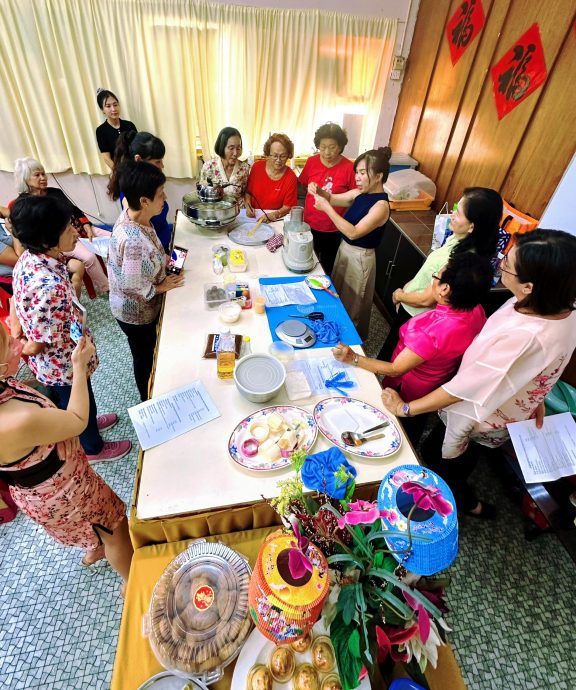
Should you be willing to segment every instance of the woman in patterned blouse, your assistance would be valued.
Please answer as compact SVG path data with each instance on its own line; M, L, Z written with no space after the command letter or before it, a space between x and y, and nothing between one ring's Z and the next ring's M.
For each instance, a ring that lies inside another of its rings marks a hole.
M167 274L166 267L168 258L150 220L161 211L166 199L164 191L165 177L161 170L151 163L128 161L119 168L119 187L128 204L128 208L122 212L115 224L111 237L108 259L110 290L109 297L112 314L125 334L132 354L135 379L142 401L148 398L148 383L152 369L157 334L156 330L161 304L161 295L169 290L183 285L184 275Z
M25 195L18 198L12 208L11 216L14 234L25 250L16 264L13 275L14 303L18 324L12 323L13 334L18 335L18 326L22 328L23 354L28 356L28 363L37 379L50 389L52 397L60 409L66 409L71 396L72 386L72 369L71 358L79 333L91 340L90 331L79 321L74 304L75 296L62 253L72 251L78 239L77 231L71 222L71 210L69 205L58 198ZM90 401L88 425L80 435L80 440L89 462L108 461L121 458L131 450L131 441L104 441L100 432L116 424L118 417L113 413L98 416L91 384L88 379L88 390ZM86 369L89 378L99 364L95 354Z
M224 190L226 196L234 196L242 206L250 168L249 163L238 160L242 154L242 139L239 131L232 127L225 127L219 132L214 148L217 156L205 162L200 172L200 180L204 185L210 180L215 185L227 185Z

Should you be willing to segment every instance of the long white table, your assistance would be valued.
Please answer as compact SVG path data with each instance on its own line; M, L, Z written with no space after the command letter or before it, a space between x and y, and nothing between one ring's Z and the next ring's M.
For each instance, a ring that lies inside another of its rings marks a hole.
M232 247L237 246L227 240L226 232L200 229L179 212L176 224L174 243L189 249L185 272L186 286L167 292L159 339L152 396L160 395L198 379L202 381L221 413L219 418L142 454L131 526L132 530L149 520L169 520L175 516L191 515L261 502L261 496L276 497L278 479L288 475L288 469L271 472L252 472L239 466L230 459L227 447L231 432L243 418L261 408L272 404L291 404L284 391L267 404L254 404L242 397L232 381L218 380L215 359L202 359L207 335L230 328L219 320L218 311L206 310L203 299L204 283L220 282L223 276L215 276L212 269L212 246L225 241ZM247 272L237 274L238 280L249 282L252 298L259 294L258 277L294 275L284 267L280 250L273 254L264 247L243 247L248 259ZM408 441L404 436L400 450L386 460L362 459L351 455L351 460L358 470L357 485L378 482L389 469L400 464L418 462ZM256 314L254 308L243 311L239 321L230 327L232 332L250 336L253 352L266 351L272 341L266 316ZM380 385L374 375L362 370L356 370L360 388L354 391L354 396L381 408ZM329 349L297 350L296 357L325 357ZM310 412L323 395L295 403ZM329 443L319 433L314 452L329 448ZM276 223L276 231L281 232L282 223Z

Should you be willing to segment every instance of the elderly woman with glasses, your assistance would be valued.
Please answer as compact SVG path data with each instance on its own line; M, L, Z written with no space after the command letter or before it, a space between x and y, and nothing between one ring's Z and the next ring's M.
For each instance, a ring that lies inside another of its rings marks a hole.
M295 174L286 164L294 156L294 146L292 142L284 133L273 133L265 143L263 149L265 160L256 161L250 171L245 199L246 213L249 217L254 217L256 208L269 212L265 214L270 221L278 220L287 214L293 206L297 206L297 178Z
M483 329L465 353L458 372L450 381L426 395L407 403L392 389L385 389L381 397L387 409L402 418L439 410L447 428L439 424L422 445L422 455L427 465L440 473L450 486L461 511L472 516L490 518L494 516L494 507L478 499L466 480L476 465L480 445L496 449L508 440L507 424L536 417L540 426L544 400L566 367L576 344L576 237L564 232L551 230L537 230L518 237L502 266L502 281L514 296L488 319Z

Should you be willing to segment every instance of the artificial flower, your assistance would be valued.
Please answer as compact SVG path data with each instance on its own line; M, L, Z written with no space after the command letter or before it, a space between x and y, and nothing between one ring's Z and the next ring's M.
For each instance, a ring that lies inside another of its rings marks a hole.
M379 510L377 504L363 500L359 500L354 502L350 502L348 506L350 510L343 515L338 521L338 526L341 530L347 525L372 524L380 518L385 518L391 522L395 522L397 518L395 511L391 510Z
M313 566L306 554L309 545L309 541L300 531L298 522L294 516L291 516L290 521L297 540L297 547L290 549L288 553L288 564L291 576L297 580L301 579L307 571L313 573Z
M435 487L424 486L416 482L408 481L401 486L404 493L411 494L416 505L423 510L433 510L443 517L447 516L453 512L453 507L447 500L443 498L441 491Z

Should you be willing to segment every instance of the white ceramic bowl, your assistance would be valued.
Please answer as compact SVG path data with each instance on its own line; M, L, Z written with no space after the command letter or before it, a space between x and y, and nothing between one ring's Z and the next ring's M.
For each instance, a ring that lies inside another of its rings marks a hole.
M256 353L244 357L237 362L234 372L234 381L241 394L251 402L262 403L269 401L279 393L285 383L286 373L284 367L276 358L268 354Z

